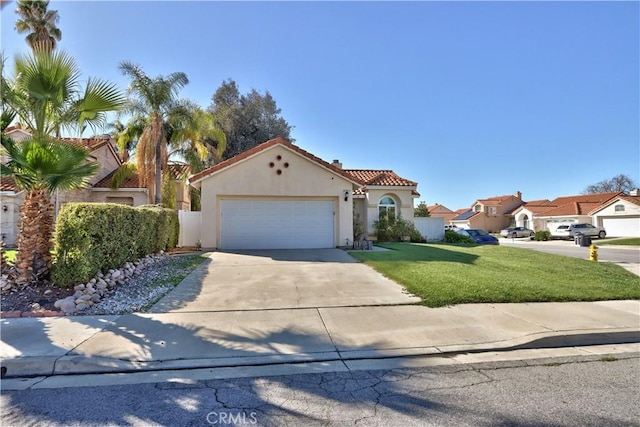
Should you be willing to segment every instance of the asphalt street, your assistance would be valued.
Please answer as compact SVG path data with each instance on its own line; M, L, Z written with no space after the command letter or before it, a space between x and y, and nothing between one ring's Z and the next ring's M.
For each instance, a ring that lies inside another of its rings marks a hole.
M2 392L0 399L3 426L186 426L231 425L295 426L336 425L505 426L636 426L640 415L640 359L637 353L631 358L603 357L599 360L566 362L520 362L459 366L442 366L404 369L370 370L211 380L182 381L98 387L91 386Z
M585 259L589 259L589 254L590 248L577 246L570 241L538 242L528 241L525 239L506 239L500 238L500 245L510 245L523 248L532 249L543 252ZM598 260L604 262L627 263L640 263L640 248L634 247L623 248L621 247L612 247L604 245L598 245L599 241L596 239L592 241L598 248Z

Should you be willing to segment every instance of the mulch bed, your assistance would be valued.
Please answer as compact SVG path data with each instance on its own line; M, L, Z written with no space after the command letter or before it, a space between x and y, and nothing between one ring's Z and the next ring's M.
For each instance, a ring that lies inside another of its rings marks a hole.
M47 281L35 283L23 287L16 285L10 290L2 293L0 297L0 311L4 313L14 313L18 312L25 313L41 313L55 311L60 311L54 305L55 301L68 297L74 293L73 288L62 288Z

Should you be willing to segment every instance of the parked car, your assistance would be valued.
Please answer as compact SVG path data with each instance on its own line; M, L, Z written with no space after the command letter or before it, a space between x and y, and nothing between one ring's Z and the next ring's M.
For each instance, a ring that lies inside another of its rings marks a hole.
M535 231L522 227L510 227L500 231L500 235L506 238L509 237L513 238L526 237L530 237L535 235Z
M584 235L592 237L605 238L606 234L606 230L603 228L594 226L588 223L573 223L569 224L564 224L559 226L551 232L552 236L558 238L564 238L573 239L577 233L581 233Z
M497 238L489 234L485 231L481 229L460 229L455 231L458 233L467 236L472 239L478 244L495 245L499 245L499 242Z

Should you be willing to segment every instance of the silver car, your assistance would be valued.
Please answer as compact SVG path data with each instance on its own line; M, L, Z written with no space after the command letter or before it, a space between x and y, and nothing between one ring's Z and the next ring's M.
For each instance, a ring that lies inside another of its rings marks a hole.
M552 236L560 238L569 238L573 239L575 237L576 233L580 233L584 235L593 237L597 237L601 239L605 238L606 234L606 230L603 228L594 226L588 223L573 223L569 224L564 224L557 227L555 231L552 232Z
M510 227L500 231L500 235L506 238L508 237L515 238L526 237L530 237L535 235L535 231L522 227Z

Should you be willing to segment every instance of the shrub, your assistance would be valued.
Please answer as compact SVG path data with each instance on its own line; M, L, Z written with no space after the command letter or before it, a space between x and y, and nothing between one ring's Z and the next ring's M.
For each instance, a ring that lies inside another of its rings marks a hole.
M444 242L449 243L468 243L475 244L475 241L468 236L458 233L452 230L445 230L445 233Z
M52 269L52 277L55 282L64 286L86 281L93 277L99 272L120 267L128 261L133 261L146 255L175 247L178 237L179 226L176 212L154 206L139 208L133 208L125 205L88 203L68 203L60 211L56 225L55 241L56 255Z
M401 217L389 219L385 216L381 216L379 220L374 222L374 227L377 236L377 240L382 242L387 241L401 241L408 237L411 242L424 242L425 240L420 232L411 221L405 220Z
M551 239L551 233L547 230L543 230L545 231L536 231L534 236L534 240L537 241L546 241Z

